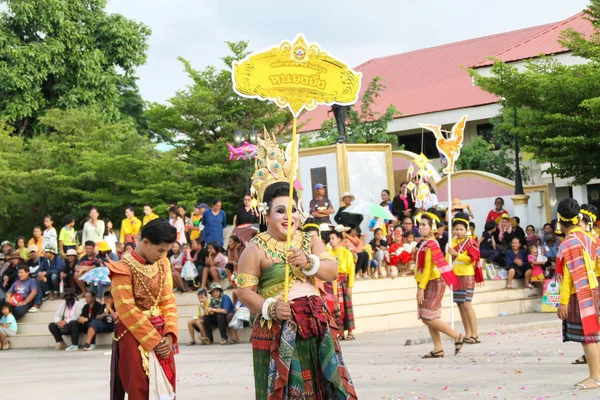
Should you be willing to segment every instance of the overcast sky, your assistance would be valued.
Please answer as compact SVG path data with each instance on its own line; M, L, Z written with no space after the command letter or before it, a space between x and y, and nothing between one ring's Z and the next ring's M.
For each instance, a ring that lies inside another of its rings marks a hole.
M152 29L146 66L138 68L139 84L143 96L146 100L164 102L190 83L177 57L188 59L197 70L209 65L222 66L220 59L227 51L224 41L249 40L251 50L260 50L285 40L292 40L297 33L304 33L309 42L317 42L330 53L355 66L369 59L563 20L579 12L589 4L588 0L432 0L425 1L405 0L306 0L302 1L230 0L109 0L108 11L122 14L129 18L145 23Z

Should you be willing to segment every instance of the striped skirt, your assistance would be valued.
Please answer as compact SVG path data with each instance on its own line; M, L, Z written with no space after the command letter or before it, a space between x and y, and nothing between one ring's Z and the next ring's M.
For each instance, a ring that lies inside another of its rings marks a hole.
M569 301L567 319L563 321L563 342L566 342L570 341L584 344L589 343L600 343L600 332L585 336L581 319L579 303L576 294L572 294ZM595 307L598 310L599 296L599 289L597 288L593 290L593 296Z
M466 276L458 276L459 284L453 292L453 296L454 302L458 304L462 304L466 302L472 302L474 292L475 284L475 275L468 275Z
M424 320L433 320L441 318L441 305L446 286L445 282L440 278L438 279L429 281L424 291L424 301L418 308L418 318Z
M337 298L335 302L334 315L337 324L340 330L348 330L350 331L355 329L355 325L353 307L352 298L348 294L348 274L339 274L337 280ZM334 295L333 286L333 282L326 282L324 286L326 293Z

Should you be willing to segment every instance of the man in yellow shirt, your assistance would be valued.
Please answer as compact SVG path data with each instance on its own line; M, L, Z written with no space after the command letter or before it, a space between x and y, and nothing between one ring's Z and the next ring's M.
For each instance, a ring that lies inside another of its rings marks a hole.
M352 290L355 278L355 266L353 253L349 250L342 246L343 235L336 231L332 231L329 237L328 250L337 258L338 268L338 280L325 283L325 291L335 297L335 313L336 321L341 332L338 339L343 340L354 340L354 336L352 332L355 328L354 316L352 298ZM346 329L348 334L344 336Z
M150 204L146 204L143 208L144 215L142 225L142 227L146 225L149 222L160 217L154 213L153 214L153 209L151 205Z
M138 235L141 229L142 225L141 221L135 216L135 210L133 206L128 206L125 211L126 218L122 222L120 234L120 242L124 249L125 243L131 242L137 245L138 241Z

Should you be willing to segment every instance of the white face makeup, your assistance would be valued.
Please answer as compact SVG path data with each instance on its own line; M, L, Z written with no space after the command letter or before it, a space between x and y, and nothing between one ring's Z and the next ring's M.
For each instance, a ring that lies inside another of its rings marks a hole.
M293 204L292 213L292 221L288 221L288 209L289 197L276 197L273 201L269 209L266 220L271 234L281 239L286 238L288 226L291 222L292 233L298 229L300 221L300 215L295 201Z

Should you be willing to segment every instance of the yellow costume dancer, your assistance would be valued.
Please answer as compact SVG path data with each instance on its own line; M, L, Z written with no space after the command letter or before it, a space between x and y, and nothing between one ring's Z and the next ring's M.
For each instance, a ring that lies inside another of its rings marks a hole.
M334 258L326 249L320 239L300 231L300 216L297 206L295 192L291 220L288 219L289 187L289 176L292 166L272 138L267 135L260 140L252 189L258 201L258 205L267 226L267 231L256 236L248 245L240 259L237 279L238 295L241 302L259 316L254 323L252 338L256 399L356 399L356 393L342 358L337 336L337 328L315 284L315 278L324 281L334 281L337 277L337 268ZM288 228L292 231L291 249L286 247L286 240ZM284 301L285 281L289 282L289 303ZM286 280L286 262L291 266Z

